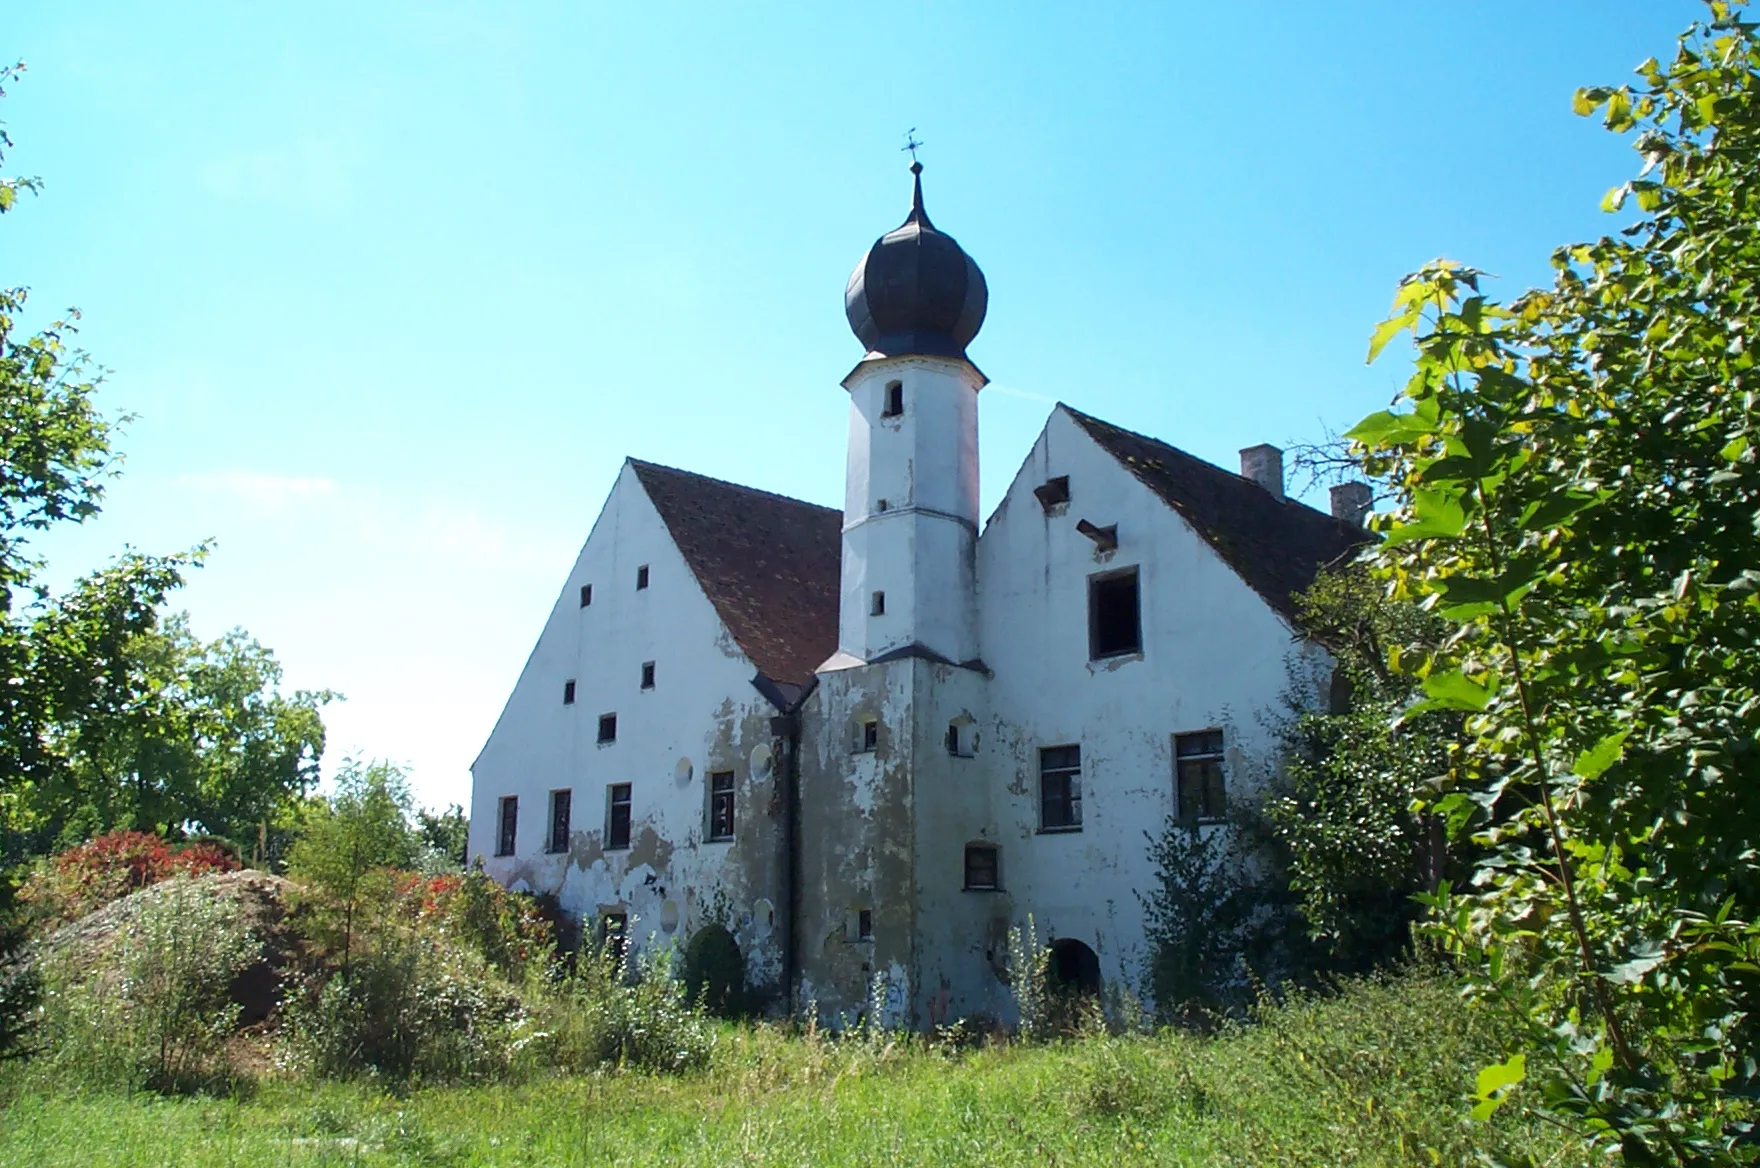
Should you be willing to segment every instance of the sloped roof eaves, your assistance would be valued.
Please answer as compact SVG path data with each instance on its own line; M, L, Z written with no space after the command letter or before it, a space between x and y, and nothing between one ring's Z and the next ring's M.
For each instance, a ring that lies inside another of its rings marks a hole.
M841 511L687 472L633 459L629 462L699 584L732 637L762 675L784 686L805 686L813 679L815 667L836 650L841 563Z
M1278 499L1258 484L1155 439L1107 423L1060 403L1061 407L1107 452L1180 515L1236 574L1292 626L1300 627L1294 596L1310 587L1322 567L1347 560L1353 551L1373 538L1367 531L1288 498Z

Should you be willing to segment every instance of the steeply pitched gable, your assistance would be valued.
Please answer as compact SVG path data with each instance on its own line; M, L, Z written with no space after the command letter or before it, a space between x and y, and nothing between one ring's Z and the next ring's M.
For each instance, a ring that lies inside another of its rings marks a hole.
M836 651L838 635L842 513L837 510L671 468L631 459L630 464L691 570L734 639L763 676L784 686L804 686L812 679L816 666Z
M1295 595L1311 586L1320 567L1345 559L1352 550L1372 538L1368 532L1289 498L1278 498L1258 484L1155 439L1109 424L1060 403L1060 407L1098 444L1179 514L1238 576L1286 620L1296 623Z

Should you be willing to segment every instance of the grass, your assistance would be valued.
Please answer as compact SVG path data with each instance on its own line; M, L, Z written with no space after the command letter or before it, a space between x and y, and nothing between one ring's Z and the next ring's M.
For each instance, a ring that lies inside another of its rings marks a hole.
M1494 1055L1490 1036L1444 981L1411 975L1348 986L1338 996L1280 1006L1255 1026L1208 1038L1174 1034L1086 1039L1037 1047L998 1046L964 1052L929 1048L913 1039L835 1041L767 1026L724 1029L710 1070L671 1078L632 1074L534 1078L512 1085L417 1089L399 1097L366 1084L267 1078L247 1098L170 1098L51 1094L22 1071L0 1081L0 1165L235 1165L966 1164L1417 1165L1470 1163L1478 1153L1532 1155L1539 1164L1587 1163L1562 1135L1508 1105L1490 1125L1471 1120L1461 1099L1478 1067Z

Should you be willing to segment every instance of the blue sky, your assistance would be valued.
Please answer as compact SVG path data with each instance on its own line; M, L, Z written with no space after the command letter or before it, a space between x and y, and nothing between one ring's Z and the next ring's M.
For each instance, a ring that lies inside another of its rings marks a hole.
M855 260L908 210L903 131L918 127L928 210L985 268L991 315L971 354L994 380L981 399L984 505L997 499L1057 399L1232 467L1240 446L1312 440L1386 403L1403 377L1397 359L1364 367L1366 341L1403 273L1440 254L1495 272L1504 295L1545 279L1552 247L1611 229L1598 198L1635 169L1628 144L1569 112L1576 85L1620 82L1700 12L1690 0L1403 0L1250 7L1232 2L891 4L95 3L7 0L0 55L30 64L0 111L17 143L8 169L44 178L46 191L0 223L0 281L31 286L35 310L81 306L84 343L111 372L104 405L136 414L122 442L128 460L101 519L45 544L62 579L129 545L168 552L213 536L217 550L179 600L206 636L240 624L279 653L290 685L332 688L330 764L349 753L407 762L424 802L465 801L469 769L626 454L840 506L847 404L837 382L861 354L842 317L841 290Z

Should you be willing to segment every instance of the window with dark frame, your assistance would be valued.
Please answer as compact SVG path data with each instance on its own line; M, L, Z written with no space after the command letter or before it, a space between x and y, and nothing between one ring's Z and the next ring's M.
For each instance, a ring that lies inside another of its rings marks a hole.
M1142 652L1138 571L1133 567L1124 571L1089 577L1089 596L1090 658L1096 659Z
M1219 728L1200 732L1175 735L1176 777L1178 815L1181 820L1203 823L1222 822L1226 817L1226 792L1224 774L1224 733Z
M609 849L621 849L630 847L631 825L632 784L627 783L608 785L608 806L605 847Z
M546 850L552 854L567 851L569 839L572 797L572 789L558 789L550 792L550 816L549 833Z
M710 841L724 841L733 839L735 804L734 771L711 772L710 781L709 836Z
M872 919L872 910L864 908L857 911L857 939L863 941L871 940L873 936Z
M999 876L999 848L992 844L975 843L966 845L964 868L964 888L968 890L994 891L1000 887Z
M874 616L884 615L886 610L885 605L885 595L884 591L874 591L871 595L871 601L870 614Z
M865 719L859 724L856 749L858 753L872 752L877 750L878 736L878 721L871 719Z
M617 736L617 715L613 713L607 713L599 717L597 742L601 744L614 743Z
M640 678L640 688L644 690L652 690L655 686L655 662L650 661L642 664Z
M579 595L579 606L583 608L590 606L592 599L592 584L584 584L580 586Z
M638 567L636 575L636 590L644 590L648 588L650 579L649 566L643 565Z
M1079 830L1082 824L1080 745L1066 745L1040 749L1041 790L1041 831L1062 831Z
M576 683L573 679L564 681L562 701L564 705L570 705L574 704L576 696Z
M886 384L882 416L887 417L893 417L903 415L903 389L902 382L894 381Z
M517 836L518 796L506 796L499 800L496 856L509 856L514 854Z

